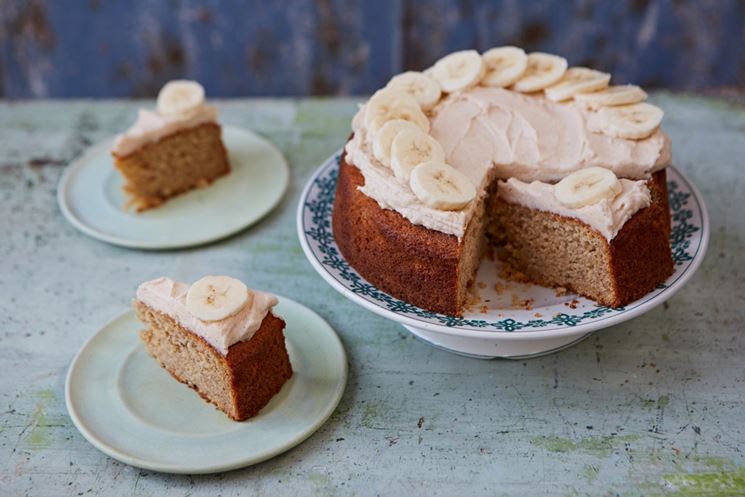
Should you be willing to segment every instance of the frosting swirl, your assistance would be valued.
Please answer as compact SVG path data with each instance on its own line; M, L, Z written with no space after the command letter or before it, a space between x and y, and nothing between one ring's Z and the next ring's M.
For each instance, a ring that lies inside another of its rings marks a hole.
M647 178L653 172L670 165L670 140L662 131L658 130L647 138L640 140L617 138L589 131L586 121L593 112L574 102L562 103L554 102L541 95L527 95L499 88L480 87L454 95L439 104L431 120L431 134L445 149L447 162L473 178L474 184L478 185L482 176L493 166L499 178L515 177L523 181L539 181L554 182L575 171L592 166L609 168L619 177L638 179Z

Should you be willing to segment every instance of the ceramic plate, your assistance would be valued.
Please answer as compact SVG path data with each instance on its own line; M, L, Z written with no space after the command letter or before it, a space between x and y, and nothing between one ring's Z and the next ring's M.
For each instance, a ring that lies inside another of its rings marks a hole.
M499 276L499 262L486 258L481 262L473 291L475 302L462 317L453 317L428 311L395 298L381 291L358 274L346 261L336 245L332 231L331 218L340 153L338 152L322 165L310 179L302 194L297 215L297 228L302 247L311 264L329 284L357 304L403 325L416 335L437 347L475 357L490 358L498 357L521 358L553 352L574 344L594 331L614 325L640 315L667 300L692 276L704 258L709 238L709 225L706 209L696 188L674 167L668 168L668 184L672 223L671 243L675 268L674 274L654 291L623 308L609 308L573 294L562 295L553 289L503 280Z
M110 153L113 137L91 147L68 166L58 185L58 202L63 214L73 226L90 236L112 244L141 249L165 249L185 247L206 243L234 234L260 219L276 206L285 192L289 178L289 169L283 156L274 145L250 131L223 125L223 137L232 170L229 174L218 179L208 187L191 191L171 199L158 208L139 213L124 210L125 199L121 190L122 178L114 167Z
M340 401L347 380L347 363L343 346L332 328L319 316L300 304L280 296L276 312L286 321L286 343L294 373L282 389L257 416L243 422L235 422L199 397L197 393L175 380L150 357L137 336L142 326L133 310L129 311L104 327L83 346L71 364L66 381L66 400L68 411L75 425L87 440L107 455L130 465L155 471L190 474L220 472L247 466L270 458L299 444L317 430L329 417Z

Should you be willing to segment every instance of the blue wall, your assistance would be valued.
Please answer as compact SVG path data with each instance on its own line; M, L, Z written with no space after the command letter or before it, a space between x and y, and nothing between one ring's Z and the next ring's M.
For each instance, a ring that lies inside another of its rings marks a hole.
M384 84L391 75L407 69L423 69L449 51L471 47L483 50L499 44L517 44L529 50L552 51L566 56L572 64L588 65L612 72L615 82L634 82L649 87L696 89L745 84L745 2L741 0L676 1L670 0L538 0L534 1L376 0L199 1L193 0L56 0L42 1L0 0L0 95L9 98L50 97L128 97L153 96L165 81L179 76L201 80L211 96L367 94Z

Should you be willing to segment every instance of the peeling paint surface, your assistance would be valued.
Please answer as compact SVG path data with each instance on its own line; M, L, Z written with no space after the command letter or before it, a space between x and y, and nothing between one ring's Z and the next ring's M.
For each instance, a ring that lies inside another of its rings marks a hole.
M696 276L670 301L639 318L601 332L574 347L551 356L525 361L479 361L445 353L416 340L401 327L354 305L325 284L302 255L295 231L296 206L303 184L316 167L343 144L358 100L345 98L218 100L223 123L251 128L275 142L287 157L293 174L288 194L274 212L249 230L209 246L178 251L142 252L107 245L86 237L67 224L56 207L56 184L66 164L90 145L129 125L139 106L153 102L91 101L0 103L0 481L1 496L185 496L295 495L552 496L745 496L745 368L745 223L741 203L745 196L745 107L724 100L683 94L653 93L651 99L666 110L665 127L673 139L675 163L699 186L710 213L712 236L708 254ZM92 447L73 427L64 406L64 377L75 352L96 330L127 309L138 282L164 274L191 281L208 272L234 274L255 286L286 295L316 310L339 332L350 358L350 379L340 406L323 427L297 448L256 466L219 475L175 476L142 471L116 462Z
M161 0L100 1L5 0L0 3L0 98L69 97L152 97L168 79L185 77L202 81L209 95L222 97L261 96L346 95L369 94L382 86L392 75L407 70L423 70L448 52L470 48L481 50L507 44L565 55L573 65L587 65L612 73L615 83L631 82L650 88L702 89L745 85L745 4L739 0L708 0L692 2L665 0L534 0L529 2L473 0L289 0L278 2L255 0Z

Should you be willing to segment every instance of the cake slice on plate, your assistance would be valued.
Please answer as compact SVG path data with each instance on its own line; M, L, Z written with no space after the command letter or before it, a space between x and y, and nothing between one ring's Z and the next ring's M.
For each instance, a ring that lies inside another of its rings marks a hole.
M204 103L204 89L196 81L176 80L166 84L159 92L156 111L140 109L136 122L124 133L117 136L112 149L114 164L124 178L123 190L128 199L127 206L134 206L138 212L157 207L169 198L196 188L208 185L217 178L230 172L230 167L221 136L221 127L217 121L217 108Z
M140 319L147 327L139 334L148 351L174 378L190 387L237 422L255 416L279 392L284 384L293 374L285 344L284 334L285 322L271 311L278 301L274 295L249 289L239 280L225 276L207 276L190 285L164 277L145 282L138 287L134 306Z

